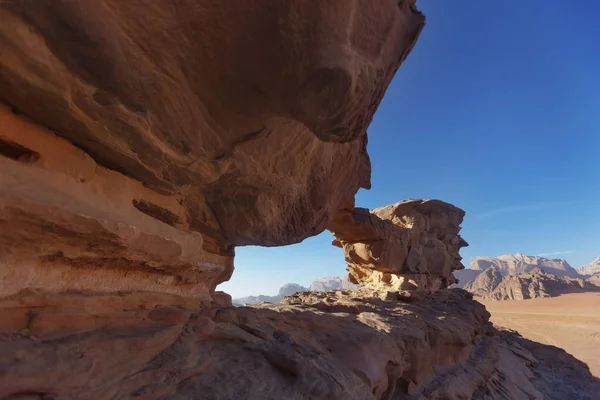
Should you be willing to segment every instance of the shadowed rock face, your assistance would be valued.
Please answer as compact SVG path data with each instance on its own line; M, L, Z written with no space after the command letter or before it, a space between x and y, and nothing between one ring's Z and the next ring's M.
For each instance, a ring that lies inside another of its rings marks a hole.
M208 303L216 285L232 276L234 246L254 244L269 246L294 243L323 231L342 204L350 203L359 187L370 188L370 164L366 149L366 129L394 73L411 50L425 22L411 1L347 2L243 0L231 2L187 0L176 2L98 0L93 2L64 1L32 3L26 0L0 2L0 103L0 239L0 260L6 264L1 273L9 295L24 289L109 291L147 289L198 298Z
M211 237L221 245L280 245L298 242L323 230L342 203L349 201L360 187L370 188L370 165L366 150L366 129L396 69L411 50L425 22L411 1L383 0L376 2L242 0L238 1L188 0L173 2L103 0L88 2L63 0L33 4L28 0L1 1L0 7L0 100L82 149L100 165L118 171L179 202L185 211L180 217L189 229Z
M459 250L468 244L459 236L460 224L465 214L463 210L438 200L407 200L370 211L362 208L344 209L339 212L329 227L336 238L333 244L343 248L351 282L375 286L381 285L398 289L414 289L434 291L446 287L455 281L452 271L463 269Z

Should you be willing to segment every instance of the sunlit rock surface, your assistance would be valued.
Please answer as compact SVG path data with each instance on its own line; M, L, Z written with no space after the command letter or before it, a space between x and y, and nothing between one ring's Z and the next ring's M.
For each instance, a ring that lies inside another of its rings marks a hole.
M351 282L375 287L380 286L387 288L433 291L447 287L456 281L451 271L463 269L459 249L468 245L459 235L460 225L465 214L463 210L439 200L406 200L370 211L363 208L344 209L340 210L329 227L336 238L333 244L343 249Z

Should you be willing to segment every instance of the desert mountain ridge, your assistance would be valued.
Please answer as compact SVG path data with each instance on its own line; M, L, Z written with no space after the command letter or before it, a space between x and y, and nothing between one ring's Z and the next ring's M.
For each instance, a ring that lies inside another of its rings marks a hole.
M498 268L494 266L485 270L472 281L465 284L464 289L472 293L476 296L492 300L519 300L541 298L554 297L569 293L596 292L600 292L600 288L582 278L573 278L551 274L546 272L540 268L536 268L526 273L513 274L509 275L502 275Z
M499 300L541 298L557 296L562 294L583 291L596 291L599 279L590 275L582 275L579 271L594 273L599 257L587 266L576 270L569 265L567 261L560 259L551 259L538 256L529 256L518 253L514 255L506 255L495 257L476 257L471 260L471 268L454 272L459 282L455 287L461 287L477 296L488 299Z
M246 304L259 304L263 302L279 303L283 297L292 295L297 292L325 292L335 290L345 290L358 288L358 285L350 283L346 276L330 276L328 277L320 278L313 281L309 287L307 288L295 283L289 283L283 286L279 289L278 294L273 296L265 295L248 296L234 299L232 300L233 304L239 305Z
M577 272L581 275L590 277L596 274L600 274L600 256L599 256L590 263L584 266L577 268Z

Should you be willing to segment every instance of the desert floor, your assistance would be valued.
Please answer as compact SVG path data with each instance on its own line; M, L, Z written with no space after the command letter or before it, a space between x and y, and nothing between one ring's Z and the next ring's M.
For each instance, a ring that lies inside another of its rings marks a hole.
M484 304L490 313L492 322L496 325L503 326L517 331L524 337L541 343L553 345L564 349L569 353L588 364L593 375L600 377L600 293L579 293L544 299L501 301L477 300Z

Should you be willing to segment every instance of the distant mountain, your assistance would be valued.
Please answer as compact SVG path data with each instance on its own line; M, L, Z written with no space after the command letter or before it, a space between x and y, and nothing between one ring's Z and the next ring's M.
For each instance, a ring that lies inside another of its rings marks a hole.
M589 264L585 266L578 268L577 271L580 275L587 276L591 276L595 274L600 273L600 256L599 256Z
M248 304L259 304L263 302L279 303L282 297L291 295L297 292L304 292L308 291L308 289L300 285L293 283L288 283L280 288L278 294L274 296L269 296L263 295L242 297L242 298L233 299L233 304L239 305Z
M345 276L331 276L328 277L317 279L313 281L309 288L309 291L322 292L337 290L343 290L354 289L360 286L349 282Z
M591 283L595 285L600 287L600 273L597 273L587 278L586 280Z
M473 281L466 285L472 293L484 298L494 300L518 300L539 298L554 297L568 293L575 293L593 291L600 291L600 287L596 286L581 278L573 278L551 274L537 268L527 273L522 273L511 275L501 276L496 268L492 267L483 272Z
M545 272L559 276L564 276L574 278L579 277L579 273L564 260L560 259L552 259L535 256L529 256L518 253L514 255L504 255L497 257L476 257L471 260L471 269L482 271L494 266L498 269L503 276L514 274L527 273L537 268Z
M309 288L304 287L295 283L289 283L281 287L277 295L272 296L262 295L245 297L233 299L233 304L239 305L248 304L259 304L263 302L278 303L280 302L282 297L291 295L297 292L304 292L308 291L321 292L337 290L344 290L357 288L360 285L356 285L349 282L346 277L340 276L332 276L328 277L317 279L312 282Z
M496 288L502 281L504 277L500 271L495 265L486 269L480 273L472 280L466 282L463 288L477 296L485 297L493 292Z

